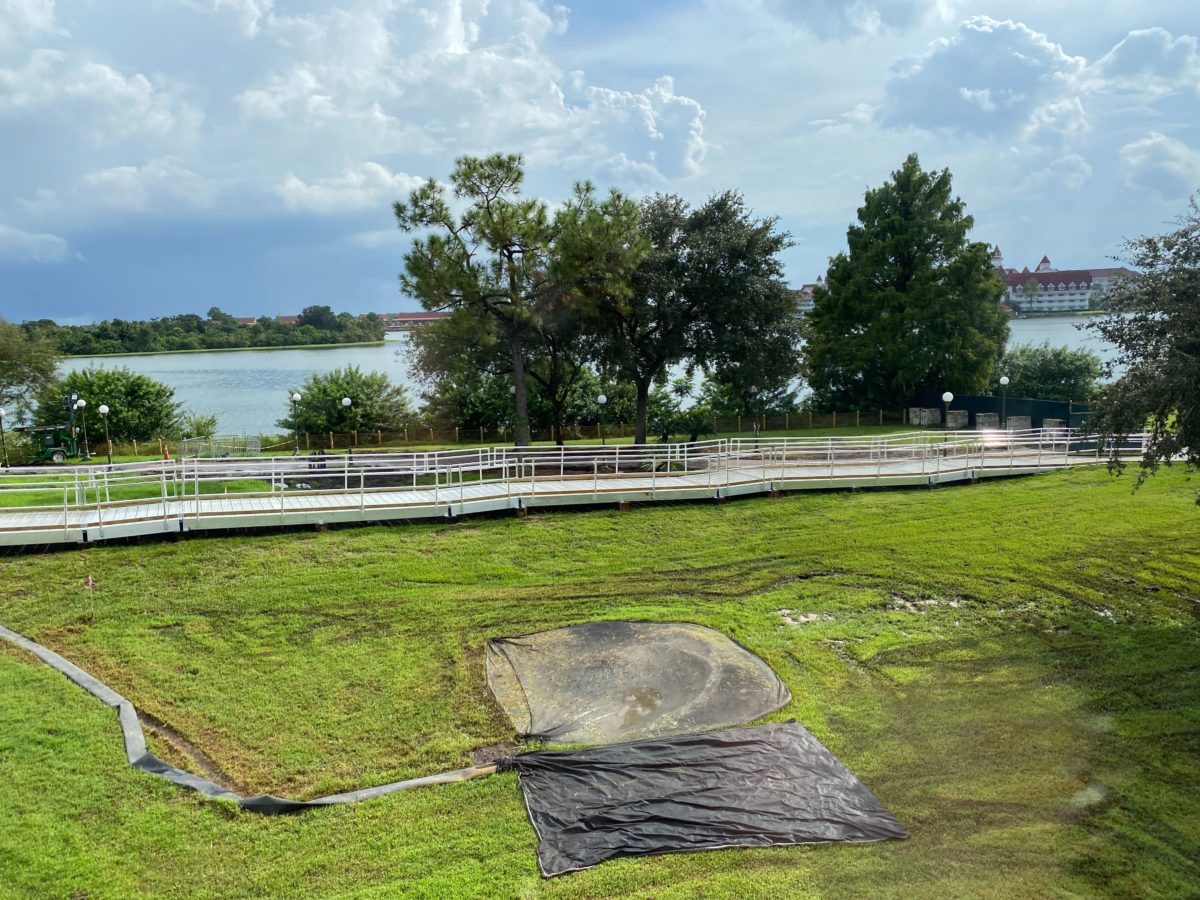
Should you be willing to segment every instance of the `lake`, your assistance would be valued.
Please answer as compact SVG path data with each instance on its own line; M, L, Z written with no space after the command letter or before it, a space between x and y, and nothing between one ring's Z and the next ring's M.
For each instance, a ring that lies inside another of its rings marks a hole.
M401 350L407 345L407 334L390 334L382 345L310 349L218 351L130 356L80 357L63 361L64 373L92 366L109 368L126 367L172 386L185 409L219 416L221 434L276 433L275 422L287 413L288 397L313 373L322 373L349 365L384 372L395 382L406 385L412 393L414 385ZM1076 326L1088 321L1089 317L1013 319L1009 344L1028 343L1084 347L1107 359L1113 352L1089 332L1080 332Z

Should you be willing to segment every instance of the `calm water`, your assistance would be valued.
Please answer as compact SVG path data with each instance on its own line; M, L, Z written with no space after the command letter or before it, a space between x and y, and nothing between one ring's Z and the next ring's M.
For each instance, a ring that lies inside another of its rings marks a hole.
M403 355L396 352L407 344L406 334L391 334L382 346L287 350L233 351L118 357L82 357L64 361L63 368L67 372L91 366L106 367L127 367L174 387L178 398L188 410L219 415L221 433L275 433L274 423L286 413L290 392L302 385L309 375L351 365L387 373L393 381L414 388ZM1089 349L1106 359L1112 351L1089 332L1081 332L1075 327L1089 319L1085 317L1013 319L1010 343L1048 343Z

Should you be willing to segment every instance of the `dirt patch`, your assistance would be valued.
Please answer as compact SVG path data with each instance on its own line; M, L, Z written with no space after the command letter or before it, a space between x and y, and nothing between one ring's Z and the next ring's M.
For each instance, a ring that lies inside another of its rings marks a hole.
M225 789L247 796L253 793L237 783L209 756L169 725L156 717L139 709L138 714L144 729L185 759L190 764L187 768L202 775Z
M479 747L472 751L472 757L474 765L486 765L501 759L509 758L522 751L515 743L500 743Z
M882 606L885 610L921 614L932 608L943 606L956 609L962 604L956 599L946 599L925 597L919 598L912 598L900 592L892 591L889 595L889 601Z

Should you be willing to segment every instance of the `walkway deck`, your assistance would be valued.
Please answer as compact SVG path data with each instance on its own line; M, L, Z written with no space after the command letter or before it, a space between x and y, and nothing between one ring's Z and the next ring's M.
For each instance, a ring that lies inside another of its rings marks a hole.
M33 547L66 543L88 543L143 535L322 524L444 518L498 510L550 506L712 499L779 491L941 484L989 477L1038 473L1097 461L1103 455L1095 440L1061 431L958 434L949 439L920 432L883 438L733 440L639 447L495 448L435 452L187 460L94 467L14 469L0 475L0 546ZM1141 442L1136 439L1120 449L1123 454L1139 454Z

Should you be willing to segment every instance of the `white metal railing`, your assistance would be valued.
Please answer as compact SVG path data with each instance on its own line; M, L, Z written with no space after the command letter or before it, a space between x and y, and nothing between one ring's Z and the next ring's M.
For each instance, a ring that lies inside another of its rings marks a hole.
M874 437L798 437L718 439L691 443L553 447L500 447L424 451L180 459L97 466L26 467L0 471L0 538L5 531L101 529L116 522L189 520L243 513L273 513L285 522L288 513L313 508L295 497L333 496L332 509L365 511L368 506L461 505L475 499L553 494L597 496L604 492L641 490L656 498L663 490L715 491L733 485L823 483L832 486L849 481L877 483L971 477L981 470L1038 471L1106 458L1114 447L1100 446L1095 438L1062 428L1023 431L913 432ZM1146 437L1136 434L1117 450L1123 455L1140 454Z

